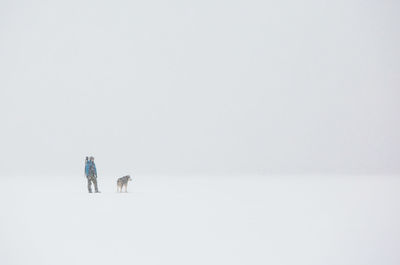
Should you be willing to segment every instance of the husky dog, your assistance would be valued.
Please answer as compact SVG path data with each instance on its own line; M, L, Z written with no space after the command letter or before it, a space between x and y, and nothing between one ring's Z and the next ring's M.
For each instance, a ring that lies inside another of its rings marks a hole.
M128 175L123 177L122 177L117 180L117 192L122 192L122 188L125 187L125 192L127 192L127 189L128 181L130 181L133 179Z

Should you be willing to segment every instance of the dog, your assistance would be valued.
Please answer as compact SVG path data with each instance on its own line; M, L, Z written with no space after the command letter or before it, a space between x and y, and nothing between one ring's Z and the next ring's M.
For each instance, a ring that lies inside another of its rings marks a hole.
M117 192L122 192L122 188L125 187L125 192L127 192L128 181L130 181L133 179L128 175L123 177L122 177L117 180Z

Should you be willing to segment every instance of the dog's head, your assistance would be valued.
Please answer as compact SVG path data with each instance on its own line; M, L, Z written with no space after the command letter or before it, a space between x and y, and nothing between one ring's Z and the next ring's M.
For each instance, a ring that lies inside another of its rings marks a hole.
M126 177L128 181L132 181L132 177L131 179L130 175L127 175Z

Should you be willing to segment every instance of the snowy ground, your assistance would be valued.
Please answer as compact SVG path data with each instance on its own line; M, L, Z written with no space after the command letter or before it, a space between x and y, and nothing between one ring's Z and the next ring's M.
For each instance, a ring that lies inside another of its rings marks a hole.
M101 194L86 194L85 179L81 177L43 179L0 177L0 265L25 264L141 264L255 264L354 265L377 264L400 265L400 178L392 177L174 177L139 177L133 180L127 194L116 194L115 178L99 178Z

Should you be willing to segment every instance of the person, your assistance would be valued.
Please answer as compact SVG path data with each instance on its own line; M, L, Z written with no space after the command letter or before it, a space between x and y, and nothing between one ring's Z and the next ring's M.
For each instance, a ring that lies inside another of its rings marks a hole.
M87 156L86 155L85 162L85 166L84 173L87 178L86 169L88 162L89 157Z
M97 176L97 172L96 167L94 161L94 157L92 156L89 158L90 159L85 161L85 174L87 178L88 182L88 189L89 193L92 193L92 183L94 184L95 192L98 193Z

